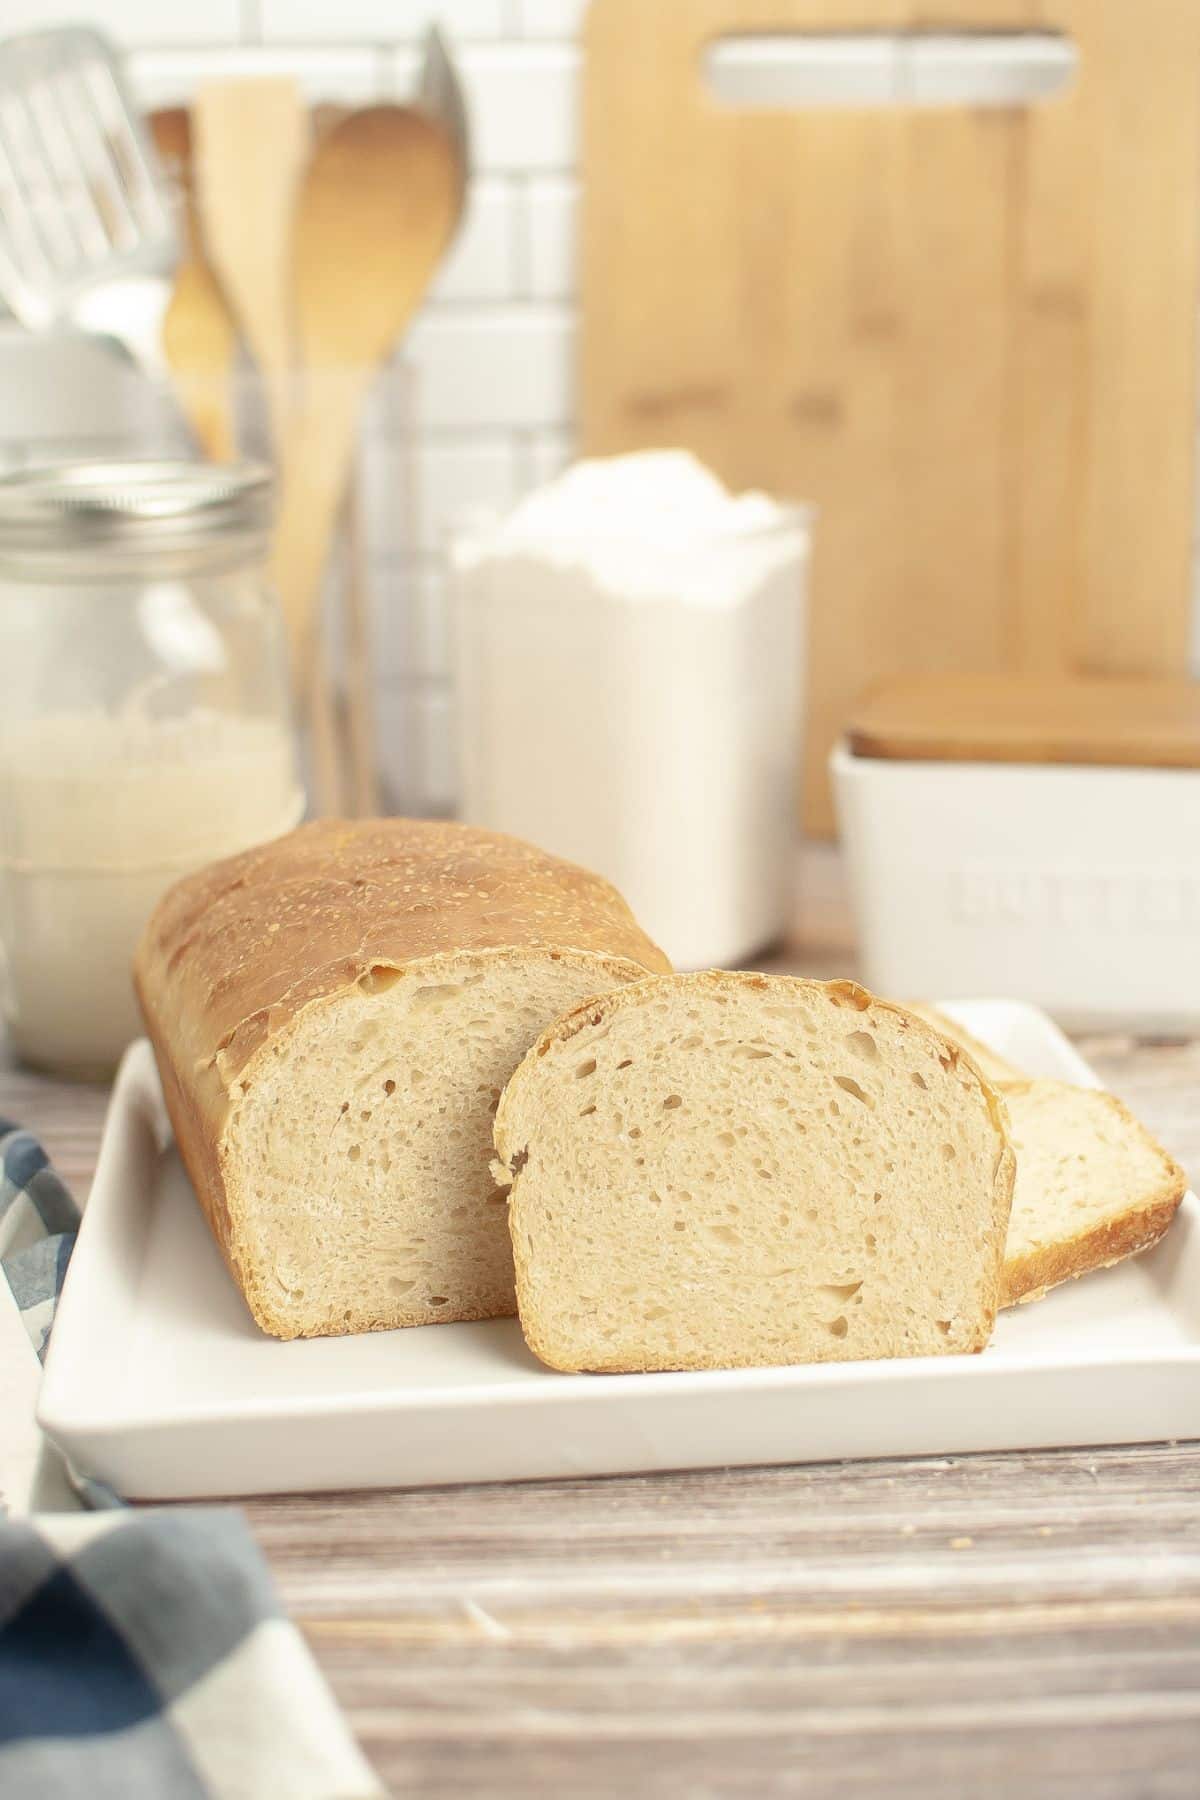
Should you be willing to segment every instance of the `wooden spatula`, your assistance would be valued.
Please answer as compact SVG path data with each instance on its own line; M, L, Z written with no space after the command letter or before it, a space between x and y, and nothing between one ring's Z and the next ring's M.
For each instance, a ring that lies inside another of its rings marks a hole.
M153 112L149 121L151 133L169 179L175 183L182 211L181 252L173 291L163 323L163 347L178 398L206 455L217 461L233 459L237 449L235 418L231 386L238 334L221 289L207 261L196 212L190 117L186 108L174 107Z
M290 248L297 191L309 151L309 118L296 82L286 77L262 77L204 84L197 93L194 109L197 169L196 186L206 249L262 376L276 467L283 467L295 401L294 322ZM313 797L320 812L341 811L340 777L332 694L323 666L317 673L293 662L293 683L299 717L308 726L312 759Z
M284 486L276 535L274 570L288 620L294 664L303 683L313 657L316 600L346 481L367 388L419 303L451 237L461 209L464 171L454 138L444 125L416 109L379 105L345 117L316 146L297 205L292 250L298 345L306 374L302 407L291 427L284 458Z
M281 76L204 83L197 92L193 110L196 160L195 184L207 255L262 374L276 459L280 459L287 429L292 371L292 325L289 244L296 193L309 148L308 115L295 81Z

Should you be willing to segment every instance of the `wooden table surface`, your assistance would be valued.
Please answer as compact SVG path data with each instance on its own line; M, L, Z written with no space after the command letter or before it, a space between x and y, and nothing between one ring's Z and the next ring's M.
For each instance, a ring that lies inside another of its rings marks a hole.
M250 1500L245 1507L283 1595L381 1778L396 1795L518 1797L890 1796L1069 1796L1076 1800L1143 1800L1200 1794L1200 1445L1167 1445L386 1493ZM1200 1174L1200 1043L1082 1039L1083 1052L1198 1178ZM105 1096L5 1066L0 1069L0 1112L33 1128L81 1196L93 1171ZM807 943L775 964L825 973L851 966L835 899L815 888L806 918Z

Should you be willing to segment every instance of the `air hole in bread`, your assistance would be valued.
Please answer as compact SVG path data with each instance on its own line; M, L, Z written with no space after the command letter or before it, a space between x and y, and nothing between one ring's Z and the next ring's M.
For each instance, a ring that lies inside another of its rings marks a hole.
M736 1146L736 1139L733 1132L727 1130L717 1134L717 1143L724 1147L731 1148Z
M403 1279L393 1276L388 1278L387 1287L390 1293L397 1296L410 1292L416 1285L415 1279Z
M370 1109L365 1109L360 1111L360 1122L365 1123L369 1123L372 1117L372 1113Z
M374 965L359 978L358 986L364 993L373 994L385 992L403 978L403 972L394 966L379 964Z
M383 1085L383 1090L386 1095L390 1096L394 1094L396 1090L396 1083L394 1079L388 1078Z
M836 1338L846 1338L849 1328L847 1319L843 1316L839 1316L829 1323L828 1330Z
M682 1106L682 1097L678 1094L670 1094L664 1100L662 1104L664 1110L671 1110L676 1109Z
M617 1070L623 1070L632 1066L633 1059L627 1058L617 1064Z
M937 1328L943 1335L948 1337L952 1330L952 1322L948 1320L942 1320L940 1319L936 1321Z
M857 1295L862 1286L862 1281L858 1280L847 1284L822 1284L817 1291L842 1304L847 1303Z
M948 1162L953 1161L957 1159L957 1151L954 1145L948 1142L944 1142L941 1146L941 1154L944 1160Z
M436 1307L440 1307L448 1304L448 1297L439 1295L434 1295L429 1297L428 1303L432 1306Z
M581 1079L589 1077L595 1073L597 1065L596 1060L593 1058L580 1063L575 1070L575 1075L576 1079Z
M876 1040L869 1032L861 1031L856 1031L849 1034L846 1039L847 1045L866 1060L873 1061L878 1061L879 1054Z
M361 1154L361 1147L357 1144L352 1144L347 1151L347 1159L351 1162L357 1162Z
M596 1113L597 1109L596 1104L592 1104L580 1110L579 1117L585 1117L590 1116Z
M437 1013L443 1009L447 1001L457 996L461 990L475 985L482 978L477 975L464 977L459 983L426 983L413 992L409 1000L409 1009L415 1011L427 1011Z
M923 1090L928 1091L928 1084L921 1072L913 1071L911 1078L914 1085Z
M873 1111L875 1102L860 1085L853 1079L844 1075L835 1075L834 1080L836 1085L845 1092L854 1097Z
M773 1053L771 1049L753 1044L742 1044L734 1047L732 1051L732 1056L737 1059L751 1061L769 1059ZM790 1053L784 1051L785 1056Z

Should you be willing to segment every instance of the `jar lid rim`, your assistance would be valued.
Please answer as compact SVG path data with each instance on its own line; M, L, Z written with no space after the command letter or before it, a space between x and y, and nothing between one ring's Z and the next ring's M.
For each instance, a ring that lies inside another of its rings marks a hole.
M81 459L34 466L0 476L0 555L14 551L89 549L110 545L121 550L225 548L232 536L262 536L270 528L274 483L268 466L253 462L214 464L167 459Z

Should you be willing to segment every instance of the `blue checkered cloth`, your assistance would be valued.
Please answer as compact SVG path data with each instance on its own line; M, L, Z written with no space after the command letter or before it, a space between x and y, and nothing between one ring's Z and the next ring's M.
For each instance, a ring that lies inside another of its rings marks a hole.
M54 1310L74 1244L80 1219L79 1207L50 1164L42 1147L32 1135L0 1117L0 1264L39 1357L44 1360Z
M241 1514L234 1508L130 1509L114 1501L109 1511L0 1520L0 1795L29 1800L382 1800L382 1791L355 1744L299 1633L282 1612L268 1572ZM39 1356L43 1355L78 1223L78 1209L33 1137L0 1120L0 1262Z

